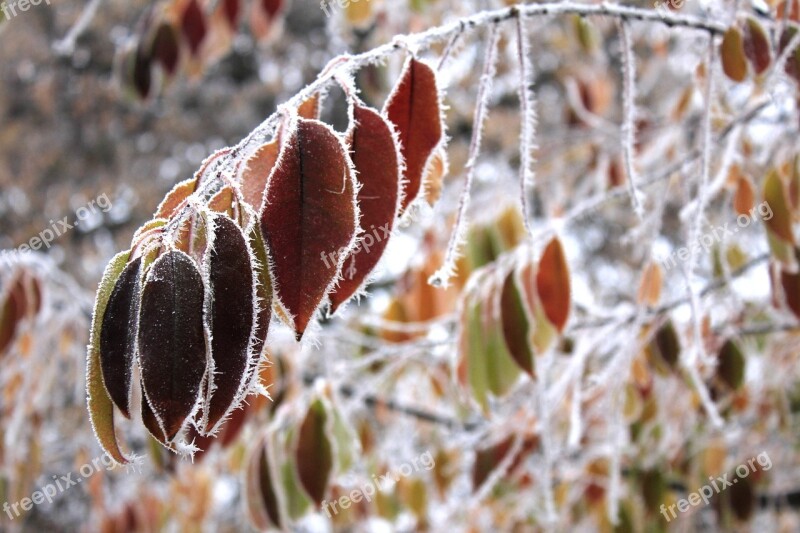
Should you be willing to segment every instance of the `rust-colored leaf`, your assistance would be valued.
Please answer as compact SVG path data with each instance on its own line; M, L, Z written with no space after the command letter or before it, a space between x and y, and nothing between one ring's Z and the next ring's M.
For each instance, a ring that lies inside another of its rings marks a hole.
M354 180L342 142L331 128L321 122L299 118L294 128L286 135L277 166L271 175L260 216L261 227L271 258L271 267L276 299L291 316L296 335L300 339L312 317L331 288L338 271L325 266L324 259L332 252L348 251L354 242L358 215Z
M114 425L113 403L107 392L103 382L102 370L100 358L100 340L102 332L102 324L108 302L117 280L125 267L130 256L130 250L118 254L110 261L105 270L97 292L94 309L88 350L86 371L87 403L91 424L100 445L114 460L121 464L125 464L129 461L120 450L117 442Z
M406 165L404 198L401 207L401 213L418 197L422 186L422 180L433 152L442 140L444 129L442 123L438 89L435 72L426 64L411 57L406 64L400 79L386 102L384 113L395 126L398 131L402 155Z
M744 53L752 66L755 73L759 75L766 71L769 67L771 63L771 49L770 40L766 32L761 24L756 19L749 17L744 28Z
M207 24L205 15L201 7L196 0L188 0L181 18L181 27L183 35L189 46L192 55L197 56L207 32Z
M233 206L235 197L233 189L229 186L226 185L219 190L208 202L208 206L210 210L233 217L234 215L234 208Z
M212 245L207 259L208 281L206 300L207 318L211 334L211 353L214 366L209 369L207 383L211 390L205 404L206 432L213 432L220 422L241 399L249 374L248 370L250 341L254 325L254 301L255 281L251 256L245 237L239 227L228 216L214 216L213 222Z
M755 190L753 185L749 179L743 175L739 177L737 183L733 201L734 209L738 215L748 216L755 205Z
M129 406L131 391L131 377L136 355L136 335L138 324L139 297L141 290L141 257L132 261L125 267L115 285L102 318L102 328L100 338L100 356L104 383L109 396L125 417L130 418Z
M747 72L747 66L743 40L741 31L735 26L731 26L725 33L720 48L720 54L724 73L733 81L740 82L746 78Z
M316 400L311 405L302 423L297 437L296 458L298 479L301 485L311 499L319 505L324 499L333 465L333 454L331 442L326 428L328 417L325 407L321 400Z
M357 195L361 213L360 223L365 232L359 239L357 246L343 259L342 278L331 294L332 312L356 293L381 258L388 243L399 208L400 177L398 148L394 140L390 126L377 111L359 104L354 104L354 126L348 136L352 159L361 187ZM332 252L324 263L330 270L336 269L339 262L338 253Z
M297 111L298 116L308 119L319 119L321 108L321 98L320 93L314 93L313 95L305 100L298 106Z
M641 304L646 304L654 308L659 303L661 296L661 292L663 284L663 273L661 268L657 262L650 262L645 268L640 284L637 297L637 301Z
M280 152L280 145L277 139L263 145L250 156L246 162L241 176L242 194L244 201L257 210L261 206L268 179L278 159Z
M167 194L158 207L154 215L154 219L168 219L175 215L185 203L187 199L196 189L197 183L197 179L193 177L176 184L171 191Z
M546 247L539 263L536 280L536 285L539 298L543 306L545 314L550 322L554 325L559 332L563 331L569 317L571 301L571 285L569 269L561 243L558 238L554 238Z
M206 351L203 318L204 289L201 276L193 260L182 251L170 251L157 259L151 267L142 291L139 329L138 333L139 355L143 391L167 440L172 440L181 428L195 405L206 368Z

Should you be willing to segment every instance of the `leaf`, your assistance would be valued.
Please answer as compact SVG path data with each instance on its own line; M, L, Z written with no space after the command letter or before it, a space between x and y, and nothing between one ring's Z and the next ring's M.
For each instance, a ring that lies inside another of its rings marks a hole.
M234 191L230 186L226 185L219 190L208 202L208 208L212 211L226 215L230 217L234 217Z
M267 530L270 526L281 527L280 506L274 480L274 475L270 460L268 448L269 444L268 434L259 440L252 452L247 462L245 478L245 490L246 502L249 516L254 526L259 530Z
M354 125L347 136L353 162L361 187L357 194L361 216L360 223L365 232L359 239L357 246L347 254L342 263L343 267L342 278L330 296L333 313L356 293L380 260L387 246L398 213L401 178L399 166L400 158L390 125L377 111L356 103L353 112ZM330 257L330 269L336 268L339 262Z
M440 146L434 153L428 167L427 172L423 180L425 187L425 200L430 206L434 206L438 201L441 196L444 178L448 172L449 168L446 149Z
M755 73L759 75L766 71L769 67L771 63L771 49L770 40L762 25L754 18L748 17L744 30L744 53L752 66Z
M222 7L225 18L228 22L232 30L236 30L241 9L241 0L222 0Z
M131 51L127 61L128 73L128 83L135 91L139 98L146 99L150 92L152 80L151 65L152 59L150 55L146 53L141 44Z
M317 399L311 405L300 427L298 435L295 454L298 479L308 495L316 504L320 505L325 496L333 465L333 455L331 442L326 429L328 417L324 405L321 400Z
M442 142L444 128L442 122L439 95L435 73L428 65L411 57L406 64L400 79L390 95L385 105L384 114L395 127L399 135L402 156L406 166L405 177L406 181L403 201L401 205L401 214L417 198L422 186L422 180L434 150Z
M299 118L294 128L286 135L277 166L271 175L260 215L261 228L271 259L271 269L277 302L291 315L296 337L300 339L312 317L331 288L338 274L336 270L325 266L324 259L331 253L350 249L355 239L358 215L354 180L343 145L332 129L321 122Z
M321 108L321 97L320 93L314 93L313 95L305 100L298 106L297 111L298 116L308 119L319 119Z
M178 31L170 24L166 22L162 22L157 27L152 37L150 54L155 62L160 65L169 76L173 76L176 72L180 56L179 40Z
M755 192L752 182L745 176L740 176L736 185L736 190L733 201L734 209L738 215L748 216L755 205Z
M196 190L197 184L197 179L193 177L185 180L175 185L171 191L167 194L158 207L154 215L154 219L169 219L176 215L183 206L190 195Z
M197 401L206 366L206 343L203 322L204 289L201 276L195 264L188 255L179 251L170 251L157 259L152 265L142 291L140 325L138 334L139 356L143 392L151 408L166 439L170 442L180 430L185 420L191 413Z
M539 263L536 280L536 288L546 316L559 332L563 332L569 316L571 301L571 286L569 270L560 240L553 238L545 249Z
M784 71L797 82L800 83L800 45L788 57L784 67ZM798 30L796 27L785 27L780 36L778 53L782 54L793 38Z
M678 362L681 349L679 338L671 321L667 321L657 332L651 344L651 353L657 357L656 364L661 363L664 371L676 368Z
M136 347L139 301L141 290L141 258L136 258L126 266L117 280L102 317L102 326L100 338L100 359L104 384L110 398L126 418L130 418L131 376L136 357Z
M663 273L661 268L657 262L650 262L645 268L640 284L638 292L637 300L640 304L645 303L652 307L657 306L660 300L663 283Z
M268 255L265 246L264 240L258 225L253 223L248 236L250 246L253 252L255 271L255 277L257 285L256 291L258 311L256 329L254 333L254 340L250 355L251 359L250 367L253 371L253 374L257 374L258 364L262 357L272 315L272 306L273 290L270 276Z
M264 193L267 185L268 179L278 159L280 152L280 145L277 139L263 145L250 156L246 162L241 176L242 190L242 194L245 201L255 209L259 209L262 205Z
M507 275L503 284L501 296L501 312L503 337L509 352L520 368L533 377L534 373L534 353L530 342L531 326L531 320L526 312L521 293L516 281L516 274L513 270Z
M800 272L791 272L782 268L780 274L780 280L783 291L786 304L795 316L800 320ZM800 260L800 249L794 250L799 262Z
M181 27L183 35L189 46L192 55L197 56L201 45L207 33L207 26L205 14L196 0L188 0L181 18Z
M4 353L11 345L15 337L18 325L24 314L24 309L25 305L23 289L20 284L21 280L18 276L13 282L5 294L5 298L0 309L0 354Z
M736 390L743 384L746 364L744 355L735 341L728 339L719 352L717 371L717 377L731 389Z
M204 406L205 432L214 432L220 423L241 400L249 379L250 342L255 320L254 303L255 280L250 250L241 229L226 215L213 216L212 244L207 259L208 283L206 295L207 320L211 334L211 352L213 367L209 369L207 387L211 386Z
M740 82L746 78L747 72L747 66L742 35L739 29L735 26L731 26L725 33L720 48L720 54L724 73L733 81Z
M344 12L346 19L353 27L361 29L368 27L373 18L372 1L360 1L358 2L350 2L345 5Z
M788 200L787 195L783 181L777 171L773 169L769 173L765 181L763 195L773 214L769 220L764 219L767 227L773 234L787 243L791 244L795 243L791 219L791 213Z
M130 250L118 254L110 261L105 270L97 292L94 308L87 357L86 381L87 385L87 405L93 430L103 450L120 464L127 464L128 460L119 448L115 434L113 404L104 386L100 358L100 340L102 332L102 324L108 302L117 280L120 276L130 256Z

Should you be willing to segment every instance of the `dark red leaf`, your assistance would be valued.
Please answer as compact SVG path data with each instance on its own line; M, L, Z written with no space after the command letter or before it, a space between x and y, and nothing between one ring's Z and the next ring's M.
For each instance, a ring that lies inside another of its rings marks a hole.
M232 29L236 30L241 7L240 0L223 0L223 10L226 19L229 23Z
M141 290L140 274L141 266L141 256L130 262L123 270L115 285L102 318L102 326L100 340L100 358L104 384L111 399L125 417L130 418L131 375L136 355L136 347L139 301Z
M506 278L503 285L501 297L501 312L503 336L509 352L520 367L532 377L534 373L533 362L533 352L530 340L530 319L525 310L521 292L516 280L516 274L512 271Z
M154 61L162 66L166 73L170 76L174 75L176 71L179 59L179 39L177 30L171 25L163 21L155 31L152 42L151 49L151 55Z
M384 113L397 129L401 146L401 152L406 165L406 181L403 201L401 207L402 213L412 201L417 198L422 186L422 180L429 160L442 139L443 129L436 76L433 70L426 64L412 58L407 63L400 79L386 103Z
M209 282L206 304L210 314L207 318L210 327L213 368L209 374L213 392L206 400L206 432L212 431L240 398L248 373L250 339L254 323L254 277L249 248L241 230L229 217L220 215L213 218L213 238L207 265Z
M753 18L748 18L744 30L744 51L747 58L752 66L755 73L760 75L770 66L771 60L771 47L769 38L763 27L758 21Z
M167 440L172 440L190 414L197 400L206 368L206 350L203 317L204 290L201 276L194 262L184 252L170 251L157 259L153 264L147 277L142 293L138 340L143 390Z
M276 16L281 10L283 5L283 0L261 0L261 4L264 11L268 16L270 20Z
M538 294L548 320L562 333L569 317L571 300L571 284L569 271L562 245L558 239L554 238L548 245L543 253L537 272L536 285Z
M295 127L285 135L278 163L271 176L260 217L261 228L271 257L273 280L277 300L291 316L297 337L301 338L311 318L330 289L337 274L336 269L326 268L323 260L329 253L349 249L354 239L357 221L354 181L343 144L332 129L318 121L299 118Z
M361 226L365 232L359 239L357 247L346 256L342 269L342 277L337 288L331 294L332 312L351 297L359 288L383 255L397 216L400 185L399 154L389 124L377 111L356 103L354 107L354 119L355 125L349 134L349 144L354 165L361 187L358 193L358 200L361 213ZM325 263L331 269L335 269L339 261L335 251Z
M189 0L182 15L181 24L182 32L188 44L193 55L197 55L207 32L207 27L205 15L197 0Z

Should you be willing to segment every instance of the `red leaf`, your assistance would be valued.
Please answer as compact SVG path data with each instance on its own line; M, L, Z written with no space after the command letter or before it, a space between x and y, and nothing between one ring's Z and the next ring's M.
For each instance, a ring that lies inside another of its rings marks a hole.
M360 224L366 232L360 236L358 246L348 254L344 260L342 270L343 278L331 294L332 313L354 294L377 264L384 252L398 212L398 200L400 192L400 177L398 148L393 137L391 127L377 111L356 103L354 107L354 128L350 131L348 142L357 175L362 186L357 195L361 214ZM334 270L338 262L332 253L324 263Z
M172 440L192 411L198 397L206 366L206 350L203 317L204 290L201 275L189 256L179 251L171 251L158 258L152 265L142 291L140 325L138 333L139 353L143 391L167 440Z
M758 75L762 74L770 66L771 60L771 47L769 38L764 29L756 19L752 18L748 18L744 30L744 51L753 68L754 72Z
M554 238L547 246L540 261L536 281L537 291L548 320L562 333L569 316L571 297L571 289L570 274L562 246L558 239Z
M214 367L209 370L208 384L213 391L206 400L205 413L205 432L212 432L220 421L225 417L240 399L249 374L248 370L250 341L254 323L254 277L250 251L240 228L228 216L214 216L213 221L213 233L209 256L207 260L208 278L206 305L211 335L211 353Z
M389 97L385 106L384 113L397 129L401 146L401 151L406 167L406 182L403 201L401 207L401 214L418 195L422 186L422 180L430 158L442 139L444 129L442 124L438 90L435 73L428 65L412 58L407 63L400 80Z
M207 27L205 15L197 0L189 0L182 15L181 26L183 34L186 39L192 54L197 55L207 32Z
M291 316L297 339L301 338L311 318L330 289L337 275L336 269L326 268L322 258L340 249L349 250L354 240L357 222L357 210L354 181L343 144L332 129L318 121L298 118L295 125L285 136L278 163L270 178L260 216L261 227L271 259L272 277L278 302Z
M507 276L503 285L501 297L501 312L503 336L508 350L518 365L532 377L534 373L533 362L533 351L530 340L530 333L531 327L530 318L526 312L521 292L516 280L516 274L513 270Z
M131 390L131 376L136 354L136 334L138 323L139 298L141 289L140 278L141 258L136 258L125 267L115 285L107 304L102 320L102 326L100 338L100 359L104 384L111 399L125 417L130 418L129 406Z
M225 15L226 19L229 23L232 29L236 29L241 6L240 4L240 0L223 0L223 11Z
M175 75L179 59L180 52L178 40L178 34L175 28L166 22L162 22L157 28L154 34L151 46L151 54L154 61L162 66L169 76Z

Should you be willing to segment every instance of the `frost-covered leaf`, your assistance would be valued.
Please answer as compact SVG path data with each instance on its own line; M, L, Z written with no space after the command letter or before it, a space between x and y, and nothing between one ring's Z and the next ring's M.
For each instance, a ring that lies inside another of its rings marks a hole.
M150 269L142 291L138 343L143 391L166 439L172 440L195 407L206 367L206 343L203 324L203 312L204 292L202 278L193 260L183 252L171 251L159 257Z
M331 294L332 312L356 293L381 258L389 240L399 208L400 180L400 158L390 125L378 112L359 103L354 103L354 125L347 137L353 163L361 186L357 196L361 214L360 224L366 233L359 236L358 244L345 258L342 264L342 278ZM338 259L331 256L329 260L331 270L337 267Z
M121 464L125 464L129 461L120 450L115 433L114 422L113 403L107 392L103 382L102 370L100 358L100 340L102 332L102 324L108 302L117 280L125 267L130 256L130 250L118 254L110 261L105 270L97 292L94 308L87 358L86 380L87 386L87 402L90 420L96 436L102 448L116 461Z
M444 129L441 117L440 101L435 72L428 65L411 57L406 64L400 79L387 100L384 110L385 116L394 124L399 135L402 155L406 165L406 181L401 211L405 210L418 196L422 187L422 180L432 154L442 140Z
M158 207L154 215L154 219L167 219L173 217L185 203L187 198L196 190L197 184L197 179L193 177L185 180L175 185L171 191L167 194Z
M228 216L214 216L213 221L212 245L207 258L208 282L206 297L207 320L211 334L211 354L213 363L206 386L212 388L205 401L206 432L211 432L230 411L241 397L247 383L250 341L254 325L254 284L255 280L250 250L241 229Z
M102 318L102 326L100 338L100 357L104 383L109 396L125 417L130 418L130 405L132 369L136 359L136 345L138 321L139 300L141 292L141 258L136 258L125 267L115 285Z
M242 194L245 202L255 209L259 209L261 206L268 179L277 161L280 151L280 145L277 139L263 145L249 157L244 166L241 177Z
M358 215L354 179L343 144L332 129L321 122L299 118L293 128L286 132L277 166L271 175L260 215L261 228L271 259L271 268L276 297L281 306L291 315L292 324L299 340L338 275L337 270L325 266L325 260L331 254L349 250L354 241Z

